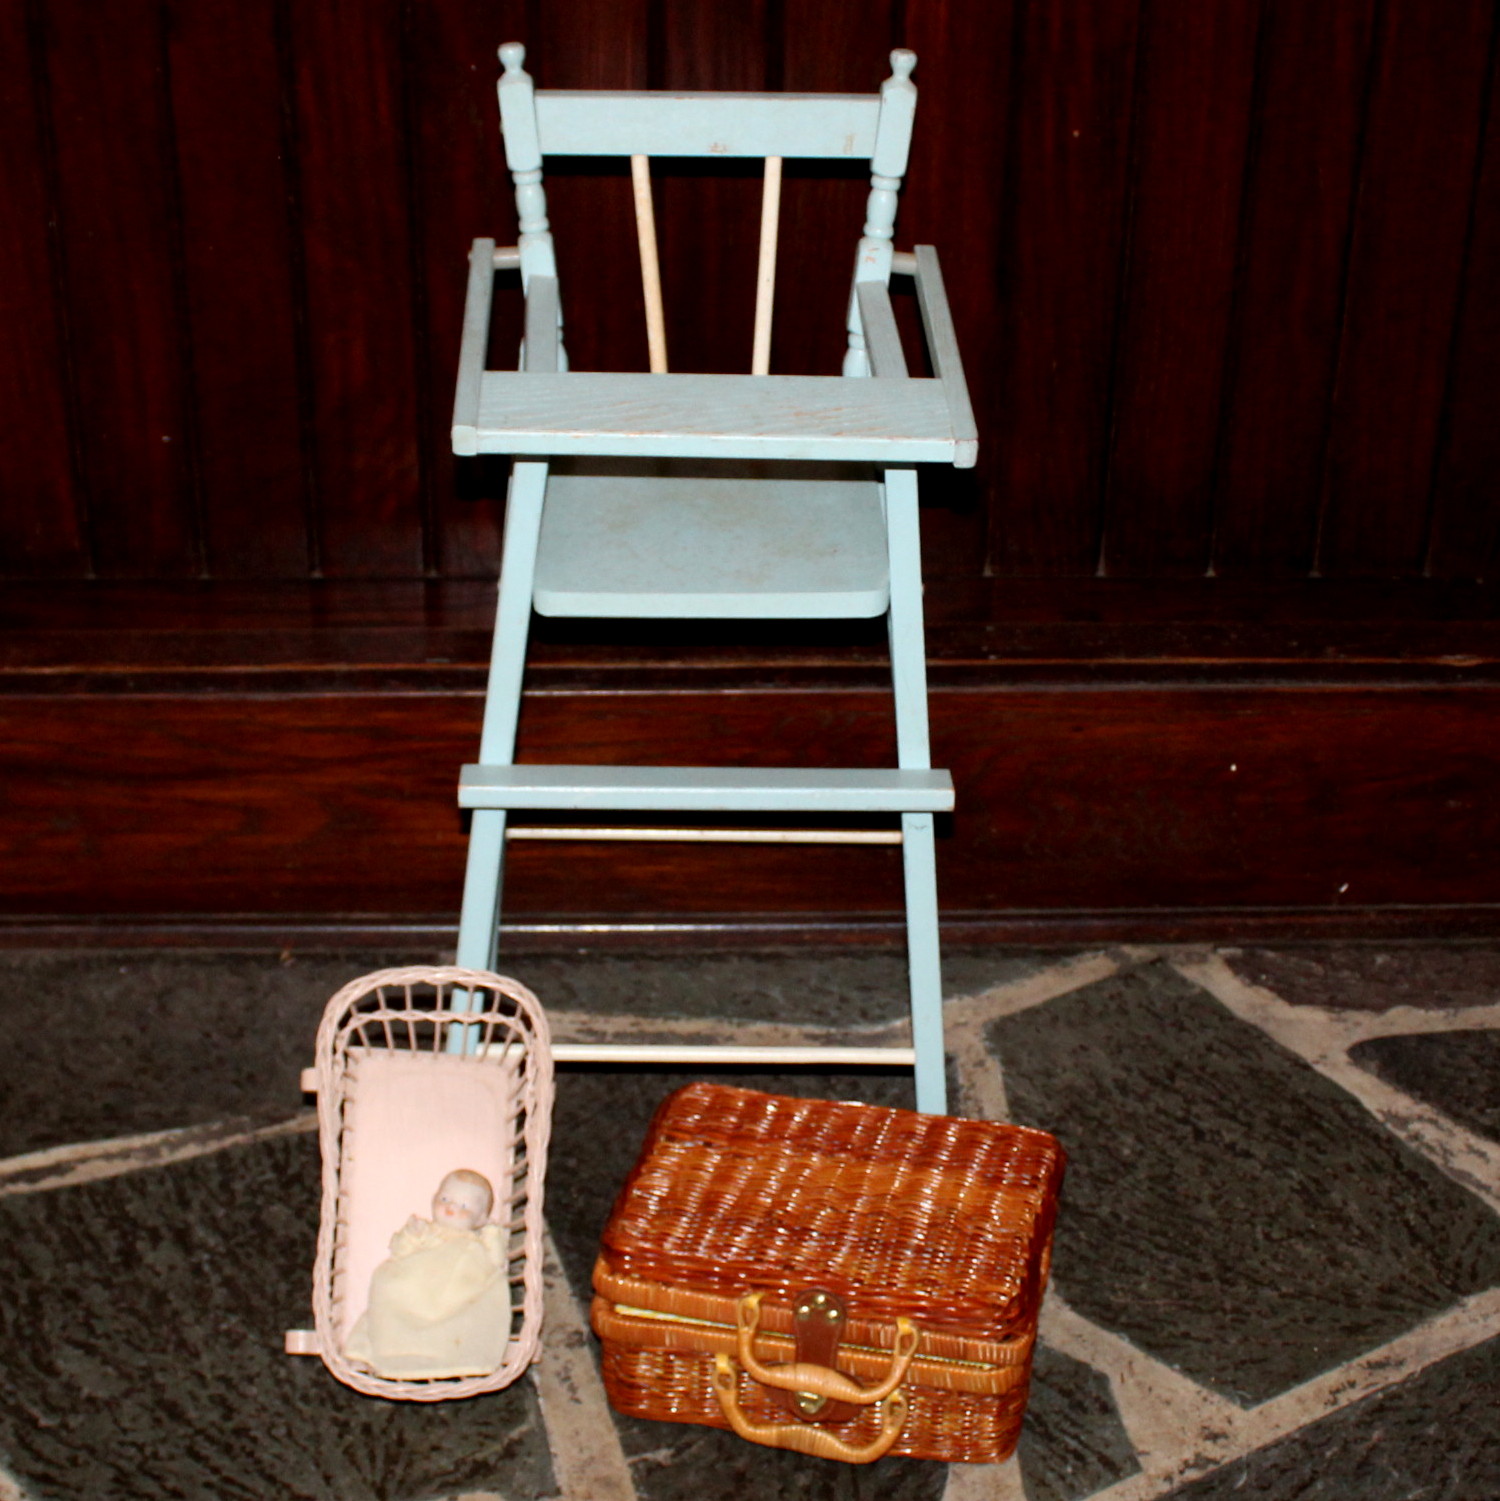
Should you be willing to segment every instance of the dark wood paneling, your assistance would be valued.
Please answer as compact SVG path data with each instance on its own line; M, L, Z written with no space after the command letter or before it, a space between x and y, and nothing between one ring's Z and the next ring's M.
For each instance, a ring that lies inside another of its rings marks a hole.
M1127 267L1121 288L1102 566L1110 575L1203 573L1210 556L1213 481L1251 104L1261 0L1223 0L1207 7L1148 3L1142 10L1138 73L1133 96L1133 173Z
M725 161L708 177L697 164L652 163L669 361L672 370L744 372L750 367L761 174L759 161ZM652 86L673 90L758 90L766 88L769 57L766 0L744 0L730 7L713 0L685 0L662 13L652 38Z
M1214 569L1255 578L1325 571L1470 576L1487 566L1495 535L1487 417L1500 382L1486 332L1500 180L1492 166L1476 176L1494 0L1470 0L1433 12L1404 0L1264 1L1193 7L1101 0L1066 7L956 0L871 11L854 0L811 6L626 3L292 0L17 3L0 60L12 212L0 250L13 371L30 400L7 450L3 567L23 578L83 571L146 577L485 577L495 569L499 482L491 465L453 465L446 440L464 249L474 234L514 231L496 131L493 48L506 35L525 38L541 85L874 89L892 43L915 48L922 100L897 237L940 244L981 420L981 469L928 476L927 572L953 591L997 574L1079 576L1097 569L1155 577ZM748 345L757 185L753 166L702 187L662 164L659 198L674 360L680 368L743 368ZM573 354L579 368L640 368L645 348L624 165L558 162L548 176ZM786 371L830 371L839 357L848 258L863 206L858 173L815 185L797 169L787 186L774 360ZM518 297L503 285L496 359L514 343Z
M992 466L999 456L990 440L1000 394L990 369L1000 299L996 261L1005 212L1000 198L1008 131L1007 101L1012 77L1013 0L994 0L981 7L951 1L905 6L904 41L919 57L914 77L919 89L912 158L895 230L898 247L927 242L938 246L955 318L967 330L987 330L983 336L965 338L966 370L981 434L979 469L960 472L932 467L923 472L923 496L928 505L923 527L924 569L930 578L972 577L982 569L991 517Z
M1110 372L1121 256L1138 12L1137 0L1075 8L1022 6L1010 100L1012 143L1003 207L999 334L988 363L998 395L991 460L1002 498L991 534L991 564L999 572L1091 574L1098 560L1105 472Z
M847 343L845 323L849 282L869 189L868 171L851 170L844 176L830 176L820 163L787 163L782 202L771 367L777 373L831 375L839 372ZM792 92L869 93L889 72L889 52L907 39L883 25L862 0L833 0L813 6L793 7L782 28L782 54L772 60L780 74L780 86ZM912 240L900 215L897 234L902 244ZM919 100L917 120L926 124L924 104ZM901 214L910 208L909 196Z
M514 214L493 95L498 43L525 31L524 6L477 0L434 0L409 7L407 56L416 268L424 313L417 336L423 398L418 416L430 571L448 577L494 577L498 570L500 501L504 494L492 465L456 463L451 450L452 388L460 338L469 242L483 236L514 244Z
M1117 912L1117 937L1129 934L1132 913L1212 911L1222 915L1273 907L1313 915L1355 906L1500 904L1500 873L1489 854L1500 832L1493 747L1500 735L1500 690L1471 689L1099 688L1021 691L990 683L934 693L934 753L953 770L960 804L938 858L944 910L959 921L1037 912ZM5 719L0 910L16 914L368 914L394 918L456 910L463 847L453 779L478 738L479 698L473 694L233 695L37 697L0 700ZM901 900L891 852L517 848L507 887L517 919L735 919L745 921L888 919ZM744 748L740 760L870 763L884 756L892 729L885 696L865 691L537 693L527 704L521 739L526 756L565 760L707 759L728 744ZM102 765L92 746L101 741L119 749Z
M491 592L463 581L493 577L504 465L452 462L446 438L468 240L515 233L496 126L494 45L518 35L542 87L876 88L893 43L916 49L921 100L897 240L940 245L981 423L981 469L923 476L937 749L957 774L963 806L942 856L947 909L993 931L1094 922L1097 933L1248 931L1272 908L1294 927L1404 905L1500 924L1492 869L1497 609L1475 577L1496 564L1500 169L1494 147L1494 0L1168 5L1162 0L942 0L891 7L594 0L246 0L31 0L0 19L0 95L10 216L0 230L0 322L8 336L0 566L21 578L0 603L7 901L32 914L304 914L452 912L462 845L450 785L472 748ZM705 668L689 671L671 632L619 631L602 645L548 625L524 735L529 754L645 755L645 736L682 716L662 755L879 759L889 737L875 630L704 634ZM888 857L865 851L831 883L825 857L747 854L735 896L695 856L637 851L590 863L522 853L513 886L521 913L729 911L739 923L887 922L897 899ZM748 358L758 171L692 187L663 163L659 199L675 366L743 370ZM624 165L580 162L548 174L573 358L580 368L642 368L646 353ZM787 183L775 361L782 370L836 369L849 264L867 187L856 172L816 186L797 171ZM495 360L513 357L520 297L501 277ZM94 562L105 581L62 587Z
M191 370L197 417L199 473L205 497L206 569L216 577L295 577L308 571L307 501L297 353L293 226L289 219L275 0L231 6L173 5L168 50L176 158L181 187L185 291L191 318Z
M1392 0L1386 5L1372 83L1350 260L1343 337L1329 434L1327 488L1318 563L1326 573L1386 574L1419 571L1424 563L1439 426L1452 344L1494 15L1487 0L1456 0L1437 9L1411 0Z
M1322 491L1325 434L1338 342L1352 202L1358 167L1375 0L1335 7L1274 0L1268 7L1261 37L1256 138L1247 184L1232 335L1232 371L1226 388L1216 505L1214 565L1220 573L1306 575L1313 561Z
M0 159L0 269L0 346L6 353L0 364L0 448L9 477L0 509L0 573L41 577L79 575L89 570L89 548L76 488L69 431L66 344L53 278L55 222L49 200L53 167L45 72L41 65L39 24L23 5L13 4L0 9L0 56L12 62L0 71ZM18 64L34 56L36 65L29 69Z
M545 183L557 252L565 318L565 340L573 368L594 370L643 370L647 368L646 334L628 164L595 160L552 163ZM541 88L641 89L648 85L648 0L578 0L566 13L558 6L537 7L537 26L528 29L528 65ZM503 220L514 232L514 205L506 204Z
M424 527L417 432L418 400L433 393L419 388L416 330L419 309L409 208L411 186L400 0L298 0L290 9L295 82L298 188L302 216L313 387L317 530L321 570L331 576L412 576L424 572Z
M1479 571L1491 576L1500 556L1500 483L1500 423L1496 422L1495 390L1500 389L1500 222L1500 99L1495 80L1500 68L1500 49L1493 41L1486 105L1486 124L1464 272L1464 283L1446 405L1446 427L1434 486L1432 531L1427 562L1429 573L1442 577L1468 577Z
M189 395L187 334L181 277L179 204L166 65L166 19L162 5L138 0L60 0L42 7L58 168L57 215L64 270L82 466L97 570L104 575L164 577L197 575L205 564Z

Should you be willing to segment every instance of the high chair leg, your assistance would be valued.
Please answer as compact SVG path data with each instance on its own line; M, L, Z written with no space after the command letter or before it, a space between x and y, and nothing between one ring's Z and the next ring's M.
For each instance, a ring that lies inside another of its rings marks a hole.
M491 970L495 963L508 812L504 810L476 809L472 815L456 960L458 967L479 970Z
M902 819L908 962L915 1069L916 1109L929 1114L946 1114L946 1082L934 834L934 817L930 814L904 814Z

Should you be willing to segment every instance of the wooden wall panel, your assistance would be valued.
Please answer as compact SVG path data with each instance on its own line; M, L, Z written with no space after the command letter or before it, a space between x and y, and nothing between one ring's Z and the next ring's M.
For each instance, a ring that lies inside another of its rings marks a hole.
M841 175L830 175L819 163L787 163L783 192L771 367L777 373L827 375L838 374L847 344L845 322L849 284L869 190L868 172L853 168ZM889 52L907 39L860 0L832 0L822 4L794 7L782 27L782 53L774 59L783 88L793 92L869 93L890 73ZM903 245L913 240L905 221L909 197L898 212L897 237ZM919 81L918 130L928 121Z
M1500 807L1493 795L1500 695L1493 686L1415 689L1379 685L1015 688L989 682L934 693L934 753L953 770L959 807L939 847L940 900L949 920L1007 921L1022 914L1103 915L1115 937L1150 935L1195 913L1215 914L1221 937L1269 910L1327 924L1363 911L1378 932L1381 910L1467 908L1500 931ZM464 845L453 798L457 766L473 752L481 707L475 693L336 693L36 697L0 699L0 718L27 731L0 736L0 913L324 917L353 914L397 926L415 916L456 913ZM507 890L517 920L815 922L892 917L901 899L888 852L678 850L642 845L602 851L518 846ZM528 701L521 738L527 756L582 761L645 758L672 725L670 749L688 759L734 744L747 762L800 757L870 763L885 755L892 727L885 695L855 690L706 691L543 693ZM102 768L93 741L120 748Z
M183 276L190 317L191 387L196 412L198 472L205 504L206 572L218 577L297 577L309 568L307 459L301 409L306 371L299 367L298 328L300 313L287 179L290 141L283 124L283 78L275 0L250 0L234 6L175 5L171 11L167 53L182 216Z
M994 0L983 6L947 1L905 6L905 43L919 55L914 77L919 89L912 162L896 224L896 244L930 243L938 246L955 318L965 329L995 329L1000 305L997 265L1004 212L998 189L1003 179L1008 129L1007 101L1013 74L1011 43L1014 26L1012 0ZM981 434L978 470L924 470L924 570L930 578L973 578L981 569L986 555L997 450L992 441L1000 396L992 371L994 333L964 340L967 376Z
M89 544L76 481L68 422L68 353L62 304L54 283L55 228L50 200L54 174L49 99L39 18L20 4L0 8L0 57L11 61L0 73L0 165L0 269L0 349L0 454L4 454L7 479L0 509L0 574L69 578L89 571Z
M1023 5L1010 100L1012 146L1002 205L997 335L986 362L997 393L990 448L1000 502L994 509L989 558L995 572L1092 575L1098 562L1106 468L1111 363L1122 252L1139 6L1136 0L1118 0L1076 8Z
M669 360L673 370L743 372L750 366L762 167L756 161L725 161L708 177L689 162L680 171L666 163L652 162ZM766 88L773 41L768 32L769 7L765 0L746 0L729 7L716 0L682 0L667 11L651 37L650 76L652 86L672 90L758 90Z
M1260 46L1256 137L1246 186L1231 342L1231 371L1226 385L1215 511L1214 568L1220 574L1305 576L1313 564L1322 491L1325 438L1337 351L1352 205L1357 180L1375 10L1374 0L1334 7L1276 0L1267 7Z
M549 164L546 188L558 259L565 323L565 340L573 368L592 370L645 370L648 362L641 285L628 165L620 161L575 161ZM560 6L534 7L534 23L526 27L527 65L542 88L645 89L649 78L649 8L647 0L573 0L566 10ZM514 234L514 202L506 202L501 219Z
M1495 79L1500 71L1500 48L1492 47L1480 170L1476 181L1462 295L1445 411L1446 425L1434 487L1432 528L1426 571L1442 578L1463 578L1481 570L1491 576L1500 559L1500 508L1495 477L1500 473L1500 423L1496 422L1495 390L1500 389L1500 223L1500 111Z
M1406 0L1387 3L1373 76L1349 269L1342 345L1328 441L1327 489L1317 563L1324 573L1390 574L1420 571L1425 560L1433 477L1477 156L1495 8L1484 0L1456 0L1438 9Z
M1146 5L1142 12L1138 73L1133 96L1134 172L1111 411L1111 449L1101 570L1112 575L1203 573L1210 555L1214 471L1245 162L1249 139L1260 0L1226 0L1210 6Z
M494 464L453 464L446 439L464 250L474 234L514 232L494 120L495 43L520 36L542 86L875 88L893 43L915 48L922 99L897 237L940 244L982 427L979 471L929 475L928 573L981 602L986 575L1076 576L1229 573L1251 579L1338 573L1475 576L1495 546L1486 417L1500 381L1484 332L1500 173L1476 173L1495 29L1495 0L1460 0L1435 12L1406 0L1170 6L1153 0L1083 0L1070 7L950 0L871 11L857 1L714 3L353 0L20 0L7 11L0 69L12 214L0 245L11 370L28 397L1 475L0 565L12 576L264 577L484 577L494 572L501 479ZM753 166L701 187L663 164L659 191L674 361L682 368L744 368L759 183ZM548 183L565 284L569 344L579 368L640 368L645 340L623 164L554 163ZM786 371L828 371L838 359L849 247L861 214L859 173L816 185L795 171L787 185L774 359ZM514 342L518 298L502 281L496 359Z
M433 393L421 387L415 337L420 305L416 293L402 6L398 0L298 0L290 8L295 87L299 199L304 231L308 330L312 364L316 528L319 570L329 576L412 576L425 571L431 527L424 513L417 427L418 404Z
M422 312L417 333L420 388L425 394L416 417L428 522L427 569L446 577L493 577L498 573L501 488L493 483L495 465L457 464L451 451L452 385L460 340L469 242L480 236L514 244L514 217L509 179L504 167L493 85L498 71L497 46L525 29L524 5L475 0L433 0L409 9L408 79L414 234L416 238L416 281Z
M192 413L175 164L167 76L166 15L157 0L59 0L42 7L57 159L58 217L73 373L76 381L77 432L96 567L103 576L196 577L205 565Z

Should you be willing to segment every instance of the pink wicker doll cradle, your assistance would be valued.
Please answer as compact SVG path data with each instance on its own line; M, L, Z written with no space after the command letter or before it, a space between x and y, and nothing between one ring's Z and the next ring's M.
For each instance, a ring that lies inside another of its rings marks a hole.
M319 1355L335 1378L370 1396L427 1402L467 1397L504 1387L521 1375L538 1353L542 1312L543 1188L553 1093L548 1025L537 998L522 984L493 974L451 967L415 967L377 971L345 985L328 1003L317 1037L315 1068L303 1072L304 1090L317 1094L322 1163L322 1207L313 1283L314 1329L287 1332L287 1353ZM511 1328L502 1363L489 1374L409 1380L383 1377L345 1355L346 1340L367 1299L371 1275L409 1214L424 1215L439 1179L458 1166L478 1170L496 1191L491 1218L510 1231Z

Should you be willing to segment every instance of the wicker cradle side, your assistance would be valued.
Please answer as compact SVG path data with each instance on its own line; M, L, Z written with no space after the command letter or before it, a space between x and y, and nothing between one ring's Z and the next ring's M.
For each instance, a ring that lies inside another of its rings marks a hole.
M486 972L443 966L415 966L378 971L350 982L328 1002L318 1033L315 1064L322 1166L321 1216L313 1279L313 1311L319 1353L330 1372L343 1383L370 1396L425 1402L457 1399L503 1388L522 1374L539 1352L543 1297L543 1190L553 1102L553 1069L547 1020L535 995L517 981ZM361 1051L384 1048L457 1062L450 1049L456 1026L466 1033L465 1062L479 1069L512 1068L516 1083L506 1151L514 1170L508 1183L496 1183L495 1219L511 1231L511 1284L520 1283L522 1298L512 1305L512 1333L501 1366L487 1375L425 1380L389 1380L353 1365L344 1355L341 1334L341 1253L349 1219L343 1167L347 1111Z

